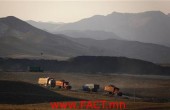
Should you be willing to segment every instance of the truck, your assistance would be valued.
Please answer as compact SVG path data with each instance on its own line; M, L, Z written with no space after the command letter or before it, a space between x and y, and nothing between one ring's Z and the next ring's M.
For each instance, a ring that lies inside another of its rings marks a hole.
M45 78L39 78L38 80L38 84L43 86L50 87L55 87L55 79L53 78L47 77Z
M70 82L68 82L64 80L59 80L55 82L55 86L59 88L61 88L69 90L72 88L69 83Z
M104 91L109 94L113 95L122 96L122 92L119 91L119 88L115 87L117 86L112 85L108 85L104 87Z
M83 90L84 91L93 92L97 92L100 87L100 85L96 84L85 84L82 86Z

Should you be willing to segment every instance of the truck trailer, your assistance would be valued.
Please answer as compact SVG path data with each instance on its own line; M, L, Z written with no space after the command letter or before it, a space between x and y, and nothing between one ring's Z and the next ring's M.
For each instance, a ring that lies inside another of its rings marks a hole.
M83 90L84 91L88 91L91 92L89 91L93 92L97 92L100 87L98 84L85 84L82 86Z
M54 78L46 77L48 78L39 78L38 80L38 84L44 86L55 87L55 82Z

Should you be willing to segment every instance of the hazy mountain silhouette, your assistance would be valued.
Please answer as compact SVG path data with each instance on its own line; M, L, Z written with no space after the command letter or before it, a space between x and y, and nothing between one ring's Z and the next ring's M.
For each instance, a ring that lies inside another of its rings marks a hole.
M58 23L42 22L38 22L31 20L27 20L29 21L25 21L33 26L46 31L54 34L62 34L75 38L90 38L98 40L111 39L109 38L118 39L123 39L119 36L118 36L112 32L103 31L95 30L96 31L92 30L81 30L83 31L77 30L73 30L69 29L71 30L55 31L61 28L60 27L64 26L65 24L68 25L65 23Z
M147 61L158 63L161 63L170 62L170 56L169 58L170 52L170 48L165 46L158 45L147 43L145 43L134 41L119 40L115 39L100 40L96 40L87 38L78 38L76 39L71 39L74 41L86 46L86 47L93 48L97 49L100 53L100 55L105 56L124 56L130 58L141 59Z
M84 19L74 23L69 23L56 28L56 32L52 31L55 33L62 31L67 30L79 30L83 31L87 30L96 31L102 31L111 32L122 38L129 40L158 44L165 45L170 47L170 37L169 39L170 33L170 17L159 11L147 11L149 12L135 13L120 13L114 12L106 16L98 15L88 18Z
M148 44L139 42L120 40L113 39L103 40L96 40L88 38L73 38L60 34L54 35L42 30L38 29L19 19L11 16L4 18L0 18L0 56L2 57L25 58L47 58L51 59L59 57L68 57L84 55L101 56L121 56L138 59L149 61L157 63L169 63L170 61L170 48L164 46L152 44ZM99 32L98 30L96 34L95 32L97 31L89 31L95 35ZM84 30L83 32L85 34L86 34ZM115 34L115 37L120 38L116 36Z
M66 35L70 37L77 38L90 38L98 40L113 39L122 39L122 38L111 32L101 31L95 31L87 30L83 31L69 30L64 30L66 31L56 32L59 33Z
M170 17L170 13L168 13L169 18Z
M88 49L84 46L80 44L74 42L64 37L64 35L57 35L51 34L42 30L38 29L19 19L15 17L11 16L4 18L0 18L0 52L1 50L0 56L16 56L25 55L36 56L40 56L40 53L44 53L44 55L63 56L71 56L80 55L84 54L89 53L90 49Z
M64 25L64 23L60 23L46 22L39 22L41 21L37 22L32 20L27 20L29 21L25 21L33 26L38 28L52 33L58 28L63 25Z

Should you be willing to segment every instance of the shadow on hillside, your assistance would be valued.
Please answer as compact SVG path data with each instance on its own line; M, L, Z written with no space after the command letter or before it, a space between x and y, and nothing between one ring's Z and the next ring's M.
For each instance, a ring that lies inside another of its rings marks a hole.
M25 104L42 103L48 102L63 101L78 101L83 99L80 99L69 97L64 96L49 90L39 86L24 82L14 81L0 80L0 104Z

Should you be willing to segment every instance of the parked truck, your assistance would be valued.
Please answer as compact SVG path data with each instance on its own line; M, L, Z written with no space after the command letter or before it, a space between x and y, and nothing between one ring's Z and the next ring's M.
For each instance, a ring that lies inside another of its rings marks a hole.
M68 82L64 80L59 80L55 82L56 87L61 88L63 88L69 90L72 88L69 83L70 82Z
M97 92L100 87L98 84L86 84L82 86L84 92L85 91L88 91L91 92L89 91L93 92Z
M53 78L47 77L45 78L39 78L38 80L38 84L43 86L54 87L55 87L55 79Z
M119 91L119 88L115 87L117 86L112 85L108 85L104 87L104 91L108 93L108 94L115 95L122 96L122 92Z

